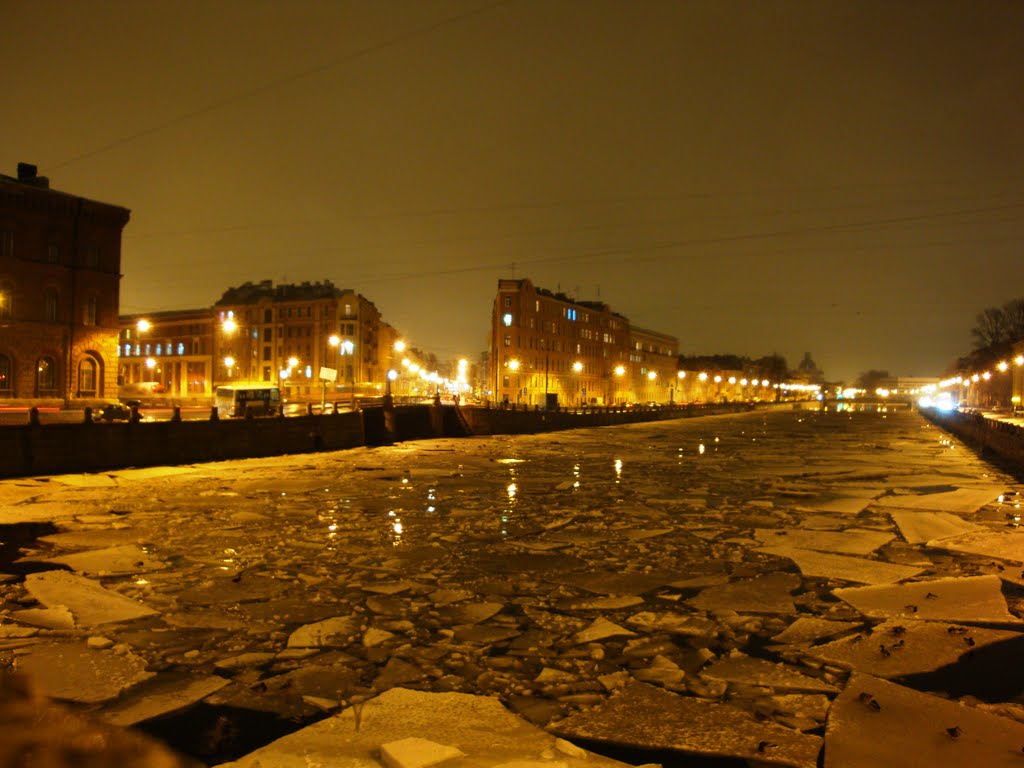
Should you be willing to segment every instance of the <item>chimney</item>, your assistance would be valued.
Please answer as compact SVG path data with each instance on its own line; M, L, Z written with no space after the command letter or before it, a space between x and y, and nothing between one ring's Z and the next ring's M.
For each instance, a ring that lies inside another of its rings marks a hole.
M19 182L46 189L49 188L49 180L45 177L38 176L38 170L36 165L22 162L19 162L17 168L17 176Z

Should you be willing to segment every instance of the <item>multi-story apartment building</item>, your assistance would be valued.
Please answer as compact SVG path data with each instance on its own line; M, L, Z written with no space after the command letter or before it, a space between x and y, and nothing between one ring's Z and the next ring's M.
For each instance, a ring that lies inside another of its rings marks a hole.
M194 401L203 402L212 395L213 379L213 337L214 314L210 308L158 312L142 315L121 316L119 383L125 396L154 395L163 396L183 402Z
M528 279L500 279L493 310L489 365L489 386L496 401L532 405L612 404L642 400L669 402L671 389L663 384L675 376L678 341L671 336L641 329L631 330L628 319L601 302L581 301L537 287Z
M35 165L19 163L17 178L0 175L0 402L7 404L88 404L116 397L119 293L122 230L131 216L128 209L49 189L48 179L38 176Z
M281 385L288 399L314 399L325 394L324 379L328 379L327 393L377 394L383 389L387 368L393 364L393 345L398 333L384 322L374 304L361 295L326 282L275 285L270 280L229 288L212 308L163 312L121 317L120 381L128 392L145 383L151 394L182 400L210 397L217 385L246 382L273 382Z
M679 344L677 338L657 331L630 326L630 347L629 356L631 376L631 383L634 388L630 401L663 403L676 401L675 394L679 385L678 374Z
M369 394L382 388L386 371L382 366L380 338L381 315L373 303L354 291L335 287L330 281L275 286L269 280L228 289L215 305L215 378L218 382L235 380L279 381L291 397L313 396L321 392L321 369L335 372L336 380L329 385L332 392L353 391Z

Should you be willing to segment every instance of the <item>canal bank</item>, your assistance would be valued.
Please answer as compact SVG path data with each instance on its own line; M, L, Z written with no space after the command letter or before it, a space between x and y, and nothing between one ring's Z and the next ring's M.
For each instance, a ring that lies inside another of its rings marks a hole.
M501 434L527 434L700 416L751 409L748 404L710 404L615 408L590 408L552 411L439 405L379 406L327 414L270 418L97 422L86 418L80 423L40 423L38 417L20 425L0 425L0 477L20 477L78 472L100 472L124 468L172 465L330 451L414 440Z

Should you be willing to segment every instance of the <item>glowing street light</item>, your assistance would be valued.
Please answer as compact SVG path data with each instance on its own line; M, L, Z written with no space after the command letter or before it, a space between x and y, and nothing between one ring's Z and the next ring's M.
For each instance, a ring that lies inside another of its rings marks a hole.
M406 343L402 340L398 340L394 343L393 347L396 352L401 353L405 351L406 347Z
M150 322L146 319L141 319L136 322L136 327L139 333L144 333L150 330L152 326Z
M232 317L228 317L222 322L221 327L224 333L228 334L232 334L237 330L238 326L236 322Z

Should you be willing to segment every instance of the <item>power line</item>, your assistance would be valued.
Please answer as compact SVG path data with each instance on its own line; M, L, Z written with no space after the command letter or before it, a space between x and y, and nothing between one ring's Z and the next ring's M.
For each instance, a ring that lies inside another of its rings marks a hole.
M499 0L462 13L452 15L376 44L370 45L340 57L278 79L245 90L125 136L87 152L81 153L56 164L47 167L45 171L50 172L109 151L201 116L221 109L244 100L327 71L341 65L430 33L445 26L485 13L508 3L513 0Z

